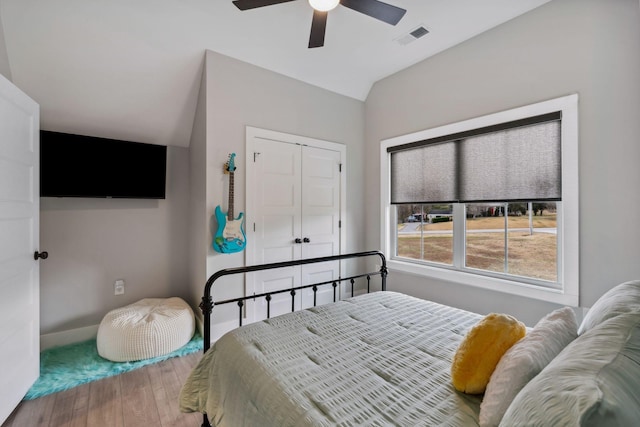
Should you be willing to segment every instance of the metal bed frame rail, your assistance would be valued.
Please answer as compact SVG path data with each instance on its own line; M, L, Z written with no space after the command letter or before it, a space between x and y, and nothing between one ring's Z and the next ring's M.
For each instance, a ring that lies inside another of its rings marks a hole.
M203 314L204 327L203 348L204 353L210 348L210 340L211 336L210 327L211 314L214 306L231 303L236 303L239 308L239 326L242 326L242 313L245 301L264 297L267 302L267 318L270 318L270 302L274 294L290 293L292 302L291 311L295 311L295 296L298 290L312 288L314 297L313 306L316 306L316 294L319 286L328 285L333 286L333 301L336 301L336 290L338 283L349 281L351 285L351 296L354 296L354 285L357 278L367 278L367 293L370 292L370 276L381 275L381 289L386 291L386 278L388 274L385 255L378 251L370 251L354 253L297 260L225 269L218 271L211 276L206 283L200 307ZM310 284L242 297L214 302L211 296L211 289L215 281L224 276L247 273L271 269L324 262L366 257L378 256L380 260L380 267L378 271L351 276L328 281Z

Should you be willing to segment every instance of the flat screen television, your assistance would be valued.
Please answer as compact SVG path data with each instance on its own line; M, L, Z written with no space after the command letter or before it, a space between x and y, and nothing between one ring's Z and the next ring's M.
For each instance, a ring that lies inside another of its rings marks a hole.
M140 143L47 131L41 131L40 146L40 197L130 198L143 199L165 199L166 185L166 162L167 146Z

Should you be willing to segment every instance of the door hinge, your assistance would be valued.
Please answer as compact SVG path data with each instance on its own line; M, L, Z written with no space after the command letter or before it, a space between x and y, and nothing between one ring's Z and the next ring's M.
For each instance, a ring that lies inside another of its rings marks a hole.
M339 163L339 171L341 174L342 170L342 163Z
M254 221L253 226L253 232L257 231L256 230L256 224Z
M338 223L339 228L341 228L342 222L343 221L339 220L339 225Z
M261 153L259 152L254 152L253 155L253 159L254 163L256 162L257 158Z

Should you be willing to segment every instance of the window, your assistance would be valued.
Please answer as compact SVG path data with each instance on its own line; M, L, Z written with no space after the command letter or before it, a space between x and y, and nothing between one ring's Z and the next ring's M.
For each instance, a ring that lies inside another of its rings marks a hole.
M392 268L428 276L565 304L578 304L578 246L577 95L564 97L387 140L381 143L381 159L383 219L382 239Z

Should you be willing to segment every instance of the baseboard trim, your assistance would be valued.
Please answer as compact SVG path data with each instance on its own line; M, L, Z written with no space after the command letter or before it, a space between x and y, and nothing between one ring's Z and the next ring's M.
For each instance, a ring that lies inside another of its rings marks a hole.
M99 325L88 326L64 331L41 335L40 338L40 351L45 350L49 348L61 346L96 338Z

